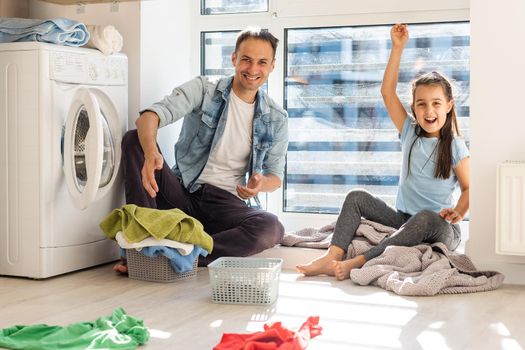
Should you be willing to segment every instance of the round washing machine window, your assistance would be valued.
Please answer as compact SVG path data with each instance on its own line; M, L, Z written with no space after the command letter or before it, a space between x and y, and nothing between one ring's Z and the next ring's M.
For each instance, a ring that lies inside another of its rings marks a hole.
M108 193L117 178L121 151L119 142L122 138L119 121L119 116L111 101L103 92L93 88L80 88L74 95L66 120L64 130L63 154L64 158L64 173L67 187L72 198L74 205L80 209L84 209Z
M73 143L74 155L74 176L77 189L82 193L88 178L86 160L86 142L89 129L89 120L88 113L85 106L81 106L76 116L73 129L74 139ZM111 131L104 113L101 111L101 117L102 131L103 137L102 170L98 188L101 188L105 186L111 181L116 167L115 160L115 149L112 136Z
M64 174L68 189L75 205L80 209L85 209L95 200L101 179L102 175L103 144L102 140L104 135L100 110L97 100L87 89L81 88L75 95L66 119L64 138Z

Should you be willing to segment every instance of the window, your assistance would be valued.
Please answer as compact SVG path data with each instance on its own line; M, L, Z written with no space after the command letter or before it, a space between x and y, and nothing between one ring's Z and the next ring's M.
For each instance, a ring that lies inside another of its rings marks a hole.
M289 114L289 133L290 137L284 186L283 211L313 213L338 213L346 194L350 190L357 187L364 188L377 195L390 204L394 205L400 170L401 155L397 132L384 107L380 92L381 81L390 50L390 26L378 26L296 29L286 29L284 105ZM469 91L469 23L465 22L410 25L410 38L403 55L399 74L398 94L409 112L410 90L410 81L421 73L437 70L445 74L455 82L455 96L460 128L468 143Z
M231 61L231 55L235 48L236 37L239 31L224 31L220 32L204 32L201 34L202 63L201 73L211 78L217 78L224 75L230 75L234 73L234 70Z
M268 12L268 0L201 0L201 15L223 14L234 13L259 12Z

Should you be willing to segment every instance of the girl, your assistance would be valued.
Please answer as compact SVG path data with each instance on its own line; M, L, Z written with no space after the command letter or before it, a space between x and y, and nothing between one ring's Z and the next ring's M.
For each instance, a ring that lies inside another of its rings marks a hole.
M414 246L423 242L428 243L442 242L452 251L460 244L461 232L458 224L467 212L469 207L469 152L463 140L457 137L459 133L450 82L442 74L435 72L427 73L415 80L412 85L412 117L408 116L396 93L396 89L402 52L408 39L408 29L406 25L396 24L391 29L392 48L384 75L381 91L386 108L393 122L400 134L403 155L401 175L396 202L397 211L390 207L380 199L362 190L353 190L347 196L337 221L331 245L325 254L307 264L297 266L297 270L307 276L322 274L334 276L339 280L349 279L351 269L360 268L367 261L378 256L390 245L405 246ZM394 234L362 255L344 261L346 251L353 238L362 217L398 229ZM454 207L453 193L458 183L462 193Z

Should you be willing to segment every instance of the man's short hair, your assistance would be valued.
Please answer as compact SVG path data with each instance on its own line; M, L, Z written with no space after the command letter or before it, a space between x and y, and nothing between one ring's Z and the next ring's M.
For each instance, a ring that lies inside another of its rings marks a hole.
M268 29L262 29L259 27L248 27L240 32L237 37L236 42L235 49L235 53L237 53L239 48L240 44L244 41L251 38L262 40L268 42L272 46L273 54L273 58L275 58L276 51L278 44L279 40L268 31Z

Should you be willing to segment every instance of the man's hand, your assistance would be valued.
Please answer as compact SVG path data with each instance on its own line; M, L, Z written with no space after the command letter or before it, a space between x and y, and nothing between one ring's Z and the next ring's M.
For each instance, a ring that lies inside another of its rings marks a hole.
M236 189L239 197L245 200L252 198L260 192L262 188L264 180L264 176L258 173L251 176L248 182L247 186L243 186L237 185Z
M444 219L449 222L453 224L455 224L462 220L463 216L456 210L453 208L445 208L440 211L439 215Z
M155 198L159 188L155 178L155 170L162 170L164 160L160 152L155 152L155 153L145 156L145 159L143 167L141 171L142 179L143 186L148 193L152 198Z

